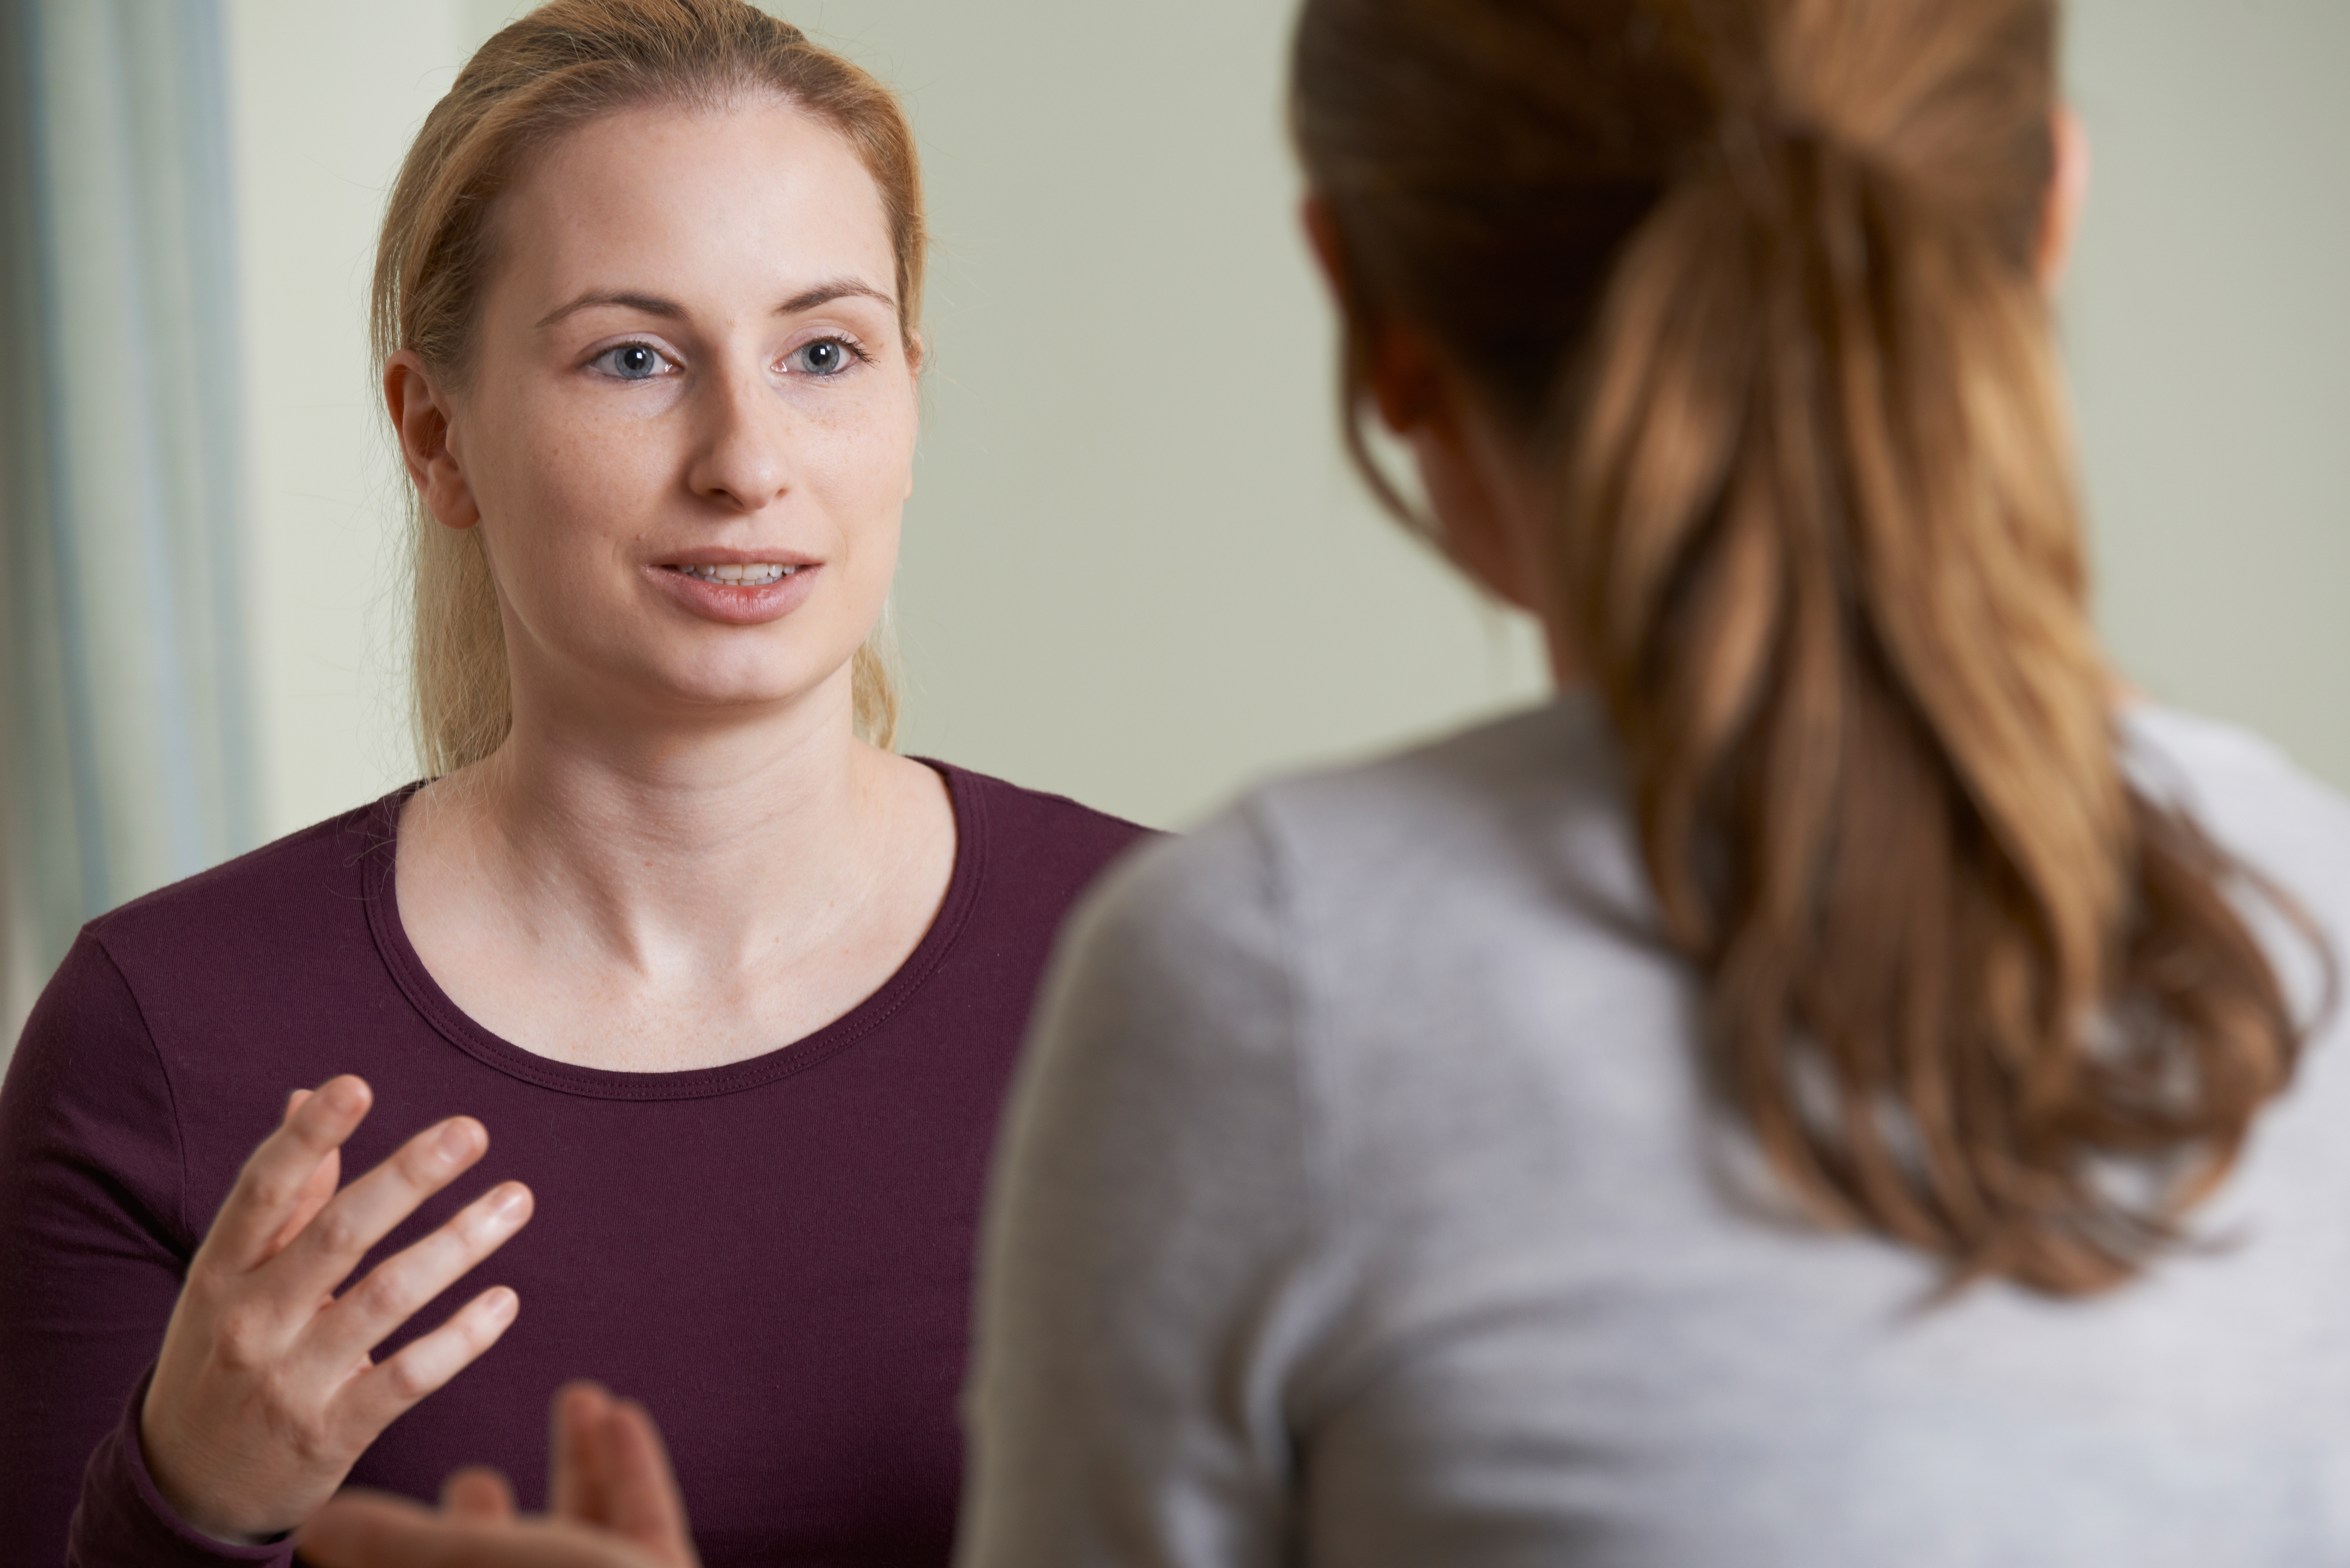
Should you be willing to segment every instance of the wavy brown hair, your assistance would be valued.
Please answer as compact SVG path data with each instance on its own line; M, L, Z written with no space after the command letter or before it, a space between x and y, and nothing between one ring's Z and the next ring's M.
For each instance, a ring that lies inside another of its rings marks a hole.
M461 384L468 369L478 305L495 261L493 210L530 154L591 119L656 102L703 109L762 96L786 101L833 128L853 149L878 186L894 253L899 328L916 359L927 240L918 158L910 128L895 97L870 75L743 0L554 0L503 28L477 50L427 119L401 165L380 232L371 294L371 341L377 377L393 351L414 349L435 374ZM427 776L441 776L488 755L505 737L513 719L505 649L490 566L477 530L452 531L432 521L411 489L412 706L416 742ZM887 615L853 658L854 713L858 733L884 748L894 742L899 706Z
M1868 1227L1947 1262L1954 1280L1997 1274L2058 1294L2114 1285L2178 1236L2181 1213L2230 1168L2257 1111L2289 1082L2301 1038L2278 980L2232 901L2251 882L2187 817L2135 788L2120 764L2112 680L2091 632L2071 446L2038 259L2053 170L2058 18L2053 0L1307 0L1295 48L1293 132L1344 256L1348 437L1359 458L1368 342L1391 319L1430 334L1557 482L1548 550L1560 639L1595 679L1626 755L1643 858L1669 937L1708 976L1716 1081L1774 1172L1825 1222Z

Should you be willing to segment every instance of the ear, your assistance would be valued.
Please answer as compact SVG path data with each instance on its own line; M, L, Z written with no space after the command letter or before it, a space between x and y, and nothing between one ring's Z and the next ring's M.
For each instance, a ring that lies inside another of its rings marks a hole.
M481 515L452 441L452 410L444 394L434 386L420 355L405 348L392 355L384 368L384 394L408 472L432 515L442 524L459 530L475 525Z
M2052 117L2052 172L2043 207L2037 270L2043 287L2053 292L2062 282L2068 266L2090 182L2092 159L2087 134L2080 116L2069 106L2060 106Z
M1360 320L1340 231L1328 203L1318 193L1307 195L1300 214L1310 245L1347 325L1364 343L1366 382L1386 426L1410 448L1445 555L1473 581L1506 603L1541 617L1544 594L1536 538L1526 497L1516 493L1514 466L1479 418L1428 335L1404 320ZM1571 669L1555 651L1555 670Z
M1301 222L1323 277L1338 306L1344 311L1349 298L1346 263L1334 215L1326 199L1317 192L1309 192L1301 204Z
M1394 433L1406 436L1430 424L1449 424L1455 416L1450 387L1438 358L1422 333L1400 321L1363 319L1358 314L1360 302L1351 287L1349 265L1333 211L1320 194L1308 194L1300 213L1310 245L1343 318L1365 344L1365 379L1385 425Z

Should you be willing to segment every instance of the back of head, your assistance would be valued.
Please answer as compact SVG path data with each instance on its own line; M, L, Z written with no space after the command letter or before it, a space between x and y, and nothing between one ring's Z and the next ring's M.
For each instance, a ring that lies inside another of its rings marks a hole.
M414 350L435 375L462 384L468 370L479 303L495 260L494 203L532 153L598 116L650 104L719 109L750 97L778 98L827 125L849 143L876 183L895 259L899 322L906 342L916 345L927 241L918 160L910 128L894 96L866 72L744 0L551 0L504 27L477 49L412 142L395 183L379 242L369 315L377 369L398 349ZM495 593L477 532L442 529L412 504L413 694L418 744L427 774L438 776L484 758L504 740L512 719L508 676ZM884 628L857 653L853 673L858 729L879 745L889 745L898 718Z
M1596 683L1627 753L1645 861L1669 933L1709 976L1718 1081L1775 1171L1825 1220L1869 1226L1976 1273L2071 1293L2123 1280L2175 1233L2178 1214L2230 1166L2256 1112L2290 1077L2298 1038L2272 971L2223 891L2232 869L2191 824L2137 794L2119 767L2112 683L2092 636L2068 436L2038 260L2054 159L2055 0L1307 0L1295 55L1295 135L1345 256L1349 421L1359 419L1367 336L1389 317L1428 332L1556 482L1546 547L1562 639ZM2158 1177L2156 1200L2126 1201L2109 1179L2116 1160Z

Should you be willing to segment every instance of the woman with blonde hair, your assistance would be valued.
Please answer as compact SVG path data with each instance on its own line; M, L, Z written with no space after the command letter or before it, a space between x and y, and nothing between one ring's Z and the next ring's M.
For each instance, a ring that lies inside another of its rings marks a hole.
M914 146L899 106L867 75L741 0L556 0L485 43L426 121L400 174L382 231L372 317L386 398L415 493L415 697L429 781L92 921L35 1010L0 1097L0 1525L12 1560L101 1564L288 1561L288 1533L347 1480L426 1497L460 1459L525 1468L549 1394L568 1376L608 1377L661 1408L712 1561L939 1563L950 1549L962 1466L955 1418L980 1193L1001 1096L1050 939L1070 898L1139 830L1060 799L899 754L881 627L915 443L924 226Z
M1553 704L1398 758L1277 784L1113 876L1072 927L1024 1064L991 1200L961 1561L971 1568L1130 1564L2298 1564L2350 1560L2349 1065L2326 975L2350 919L2350 808L2252 739L2123 697L2095 644L2048 297L2083 188L2082 142L2057 99L2055 0L1306 0L1295 52L1294 126L1311 188L1307 222L1346 318L1347 409L1374 408L1416 459L1429 535L1466 573L1542 618L1563 693ZM597 1444L596 1514L518 1526L473 1477L446 1519L353 1499L320 1516L305 1547L325 1564L682 1562L642 1417L580 1394L566 1417Z

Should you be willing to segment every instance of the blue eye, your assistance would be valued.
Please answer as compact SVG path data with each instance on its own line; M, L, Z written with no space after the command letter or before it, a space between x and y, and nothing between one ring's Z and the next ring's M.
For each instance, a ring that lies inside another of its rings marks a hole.
M601 354L592 362L618 379L628 380L640 380L650 379L672 367L665 356L649 345L639 343L629 343L618 346Z
M824 338L810 343L795 351L786 362L805 374L820 378L837 375L859 356L846 341L837 338Z

